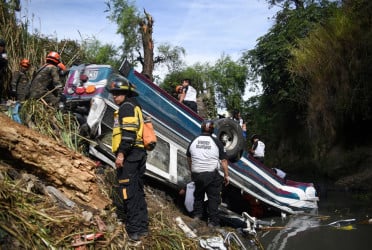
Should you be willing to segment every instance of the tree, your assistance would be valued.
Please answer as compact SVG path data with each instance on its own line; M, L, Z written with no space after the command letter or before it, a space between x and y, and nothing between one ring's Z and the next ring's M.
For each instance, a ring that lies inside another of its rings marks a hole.
M258 42L255 48L243 54L242 61L249 66L251 81L257 81L261 82L263 90L263 94L260 99L259 110L256 114L267 117L264 119L254 118L257 122L262 121L266 122L256 126L263 129L256 132L266 137L268 144L277 149L270 157L277 153L279 159L284 152L281 150L288 150L291 144L292 146L290 152L299 159L308 149L305 141L298 139L308 135L306 128L306 96L302 95L298 88L303 88L302 82L303 78L297 77L293 77L288 68L288 63L292 56L289 49L298 46L298 40L307 36L312 29L318 24L323 23L333 12L337 5L336 3L321 0L319 1L304 1L304 8L292 8L290 4L293 1L285 1L283 9L276 14L274 26L270 29L268 33L258 39ZM282 1L270 1L273 2L284 2ZM298 142L302 142L300 146Z
M13 1L0 1L0 38L7 42L6 48L9 58L11 58L9 52L11 48L10 41L14 40L18 40L19 34L15 37L13 37L14 31L20 30L16 20L16 16L15 12L18 11L17 6ZM10 82L12 74L8 67L12 65L12 62L9 60L6 67L1 70L0 77L0 100L8 93L9 89L8 82ZM19 61L16 65L18 66ZM19 1L18 6L19 8Z
M156 61L154 61L154 44L152 36L153 32L153 27L154 21L151 15L144 10L145 18L140 19L139 26L140 24L140 30L142 38L142 43L144 55L142 59L142 57L138 57L142 65L142 74L146 75L150 79L152 79L152 75L154 68L154 63L162 62L162 58L158 57Z
M243 97L245 92L245 88L247 84L247 67L239 62L234 62L231 57L226 55L222 55L221 57L211 69L210 74L210 78L215 88L216 98L218 108L224 109L225 108L230 111L236 109L240 110L243 105Z
M81 56L81 48L77 41L69 40L63 40L59 41L51 35L42 34L36 29L30 33L30 21L26 19L18 19L15 12L20 10L20 1L16 0L12 0L10 1L0 1L0 27L0 37L7 41L7 51L9 63L9 75L5 82L10 82L11 72L19 68L19 63L21 59L26 58L30 60L31 64L31 68L28 72L32 74L32 72L45 63L45 58L49 51L56 51L60 53L64 64L70 64L77 58Z
M131 63L135 63L137 57L137 53L140 49L140 39L139 27L140 17L138 12L136 8L133 4L126 0L110 0L106 2L107 8L106 12L109 12L109 19L114 22L118 25L117 32L123 36L124 41L121 47L123 54Z
M81 60L89 63L102 64L108 64L114 67L115 68L119 68L121 62L120 61L117 57L117 53L118 53L114 45L106 44L102 45L101 42L94 38L95 39L84 41L82 45L83 54L84 54Z
M204 64L196 63L195 65L189 66L178 71L173 71L167 74L163 82L160 86L162 88L172 95L177 99L177 93L175 93L176 86L181 84L182 79L187 78L191 80L191 85L195 88L197 92L198 106L199 114L203 117L215 118L217 115L216 103L215 98L215 87L212 83L210 75L211 67L208 63Z
M118 29L117 33L121 34L124 38L124 42L122 47L124 56L131 63L135 65L138 61L142 66L142 74L146 75L149 79L153 80L153 71L156 64L167 62L172 62L174 59L173 65L177 64L181 53L184 54L184 49L180 47L176 47L172 50L169 45L164 45L163 47L159 47L159 56L154 56L154 42L152 38L154 21L153 17L144 8L142 13L139 12L133 2L126 0L109 0L106 3L108 8L107 11L111 14L107 17L118 24ZM170 54L165 54L166 52L170 52Z
M158 46L158 51L159 57L163 59L164 63L168 70L168 72L174 72L182 70L185 66L185 62L180 58L186 54L185 48L178 46L173 47L169 44L162 44Z
M191 79L192 83L204 105L205 112L203 116L211 118L217 117L217 108L230 110L231 111L235 109L243 110L243 99L247 82L248 72L247 67L239 62L234 62L230 56L222 55L215 65L211 66L208 63L204 64L197 63L180 71L175 71L167 75L163 82L160 86L168 92L174 94L176 85L180 85L182 79L187 78Z
M116 22L118 25L118 29L117 33L122 34L124 41L122 48L125 56L134 65L138 60L142 66L142 73L151 79L152 77L154 66L154 44L152 36L154 20L150 14L144 9L143 14L139 12L133 2L125 0L110 0L106 2L108 9L107 11L110 12L109 19ZM142 57L141 49L144 52Z
M289 8L293 5L295 9L301 9L305 8L306 5L310 5L314 3L316 1L312 0L267 0L270 6L274 6L274 5L278 6L282 6L282 8Z
M346 2L343 8L338 9L332 17L324 25L319 25L305 38L300 40L297 47L290 50L293 57L290 62L290 70L295 76L302 77L306 85L301 88L306 89L307 121L308 128L314 138L323 138L322 142L331 145L336 141L349 148L361 144L369 143L371 139L369 131L372 123L372 92L371 83L372 61L369 55L372 50L372 33L370 27L370 14L372 10L372 2L365 0Z

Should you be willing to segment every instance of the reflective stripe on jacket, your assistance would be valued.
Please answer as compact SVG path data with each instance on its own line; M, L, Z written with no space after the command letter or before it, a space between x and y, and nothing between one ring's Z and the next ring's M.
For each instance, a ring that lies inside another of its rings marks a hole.
M123 147L125 151L130 147L136 146L134 147L144 148L142 136L143 132L143 116L141 108L133 103L129 101L125 101L118 110L114 112L114 122L112 142L112 151L115 152L121 147ZM129 113L132 115L125 116L120 117L120 113L122 109L127 111L123 113ZM128 106L132 107L132 112L128 112Z

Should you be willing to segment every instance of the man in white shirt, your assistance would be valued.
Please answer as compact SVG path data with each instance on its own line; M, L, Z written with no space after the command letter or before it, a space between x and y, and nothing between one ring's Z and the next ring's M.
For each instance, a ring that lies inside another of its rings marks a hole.
M212 136L214 129L214 125L213 121L207 120L201 124L201 134L192 140L188 147L186 154L191 173L191 177L195 184L194 199L193 212L194 218L201 219L204 211L203 207L205 194L207 194L208 200L208 226L211 227L219 226L219 214L218 207L221 201L222 181L227 186L229 182L228 169L228 163L225 149L222 143L216 138ZM218 171L221 166L224 173L224 178L221 177Z
M197 91L191 86L191 82L190 79L184 79L182 82L182 92L179 96L179 101L190 108L191 109L195 112L197 113L197 101L196 103Z
M251 137L252 147L250 151L253 157L262 163L264 162L265 146L265 145L261 140L260 142L259 138L256 134Z

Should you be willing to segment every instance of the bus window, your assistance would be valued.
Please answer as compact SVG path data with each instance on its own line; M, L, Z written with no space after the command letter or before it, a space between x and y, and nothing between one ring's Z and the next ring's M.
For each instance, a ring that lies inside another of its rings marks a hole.
M155 149L152 151L148 151L148 153L147 162L163 171L167 173L169 173L170 155L170 145L159 137L158 138Z

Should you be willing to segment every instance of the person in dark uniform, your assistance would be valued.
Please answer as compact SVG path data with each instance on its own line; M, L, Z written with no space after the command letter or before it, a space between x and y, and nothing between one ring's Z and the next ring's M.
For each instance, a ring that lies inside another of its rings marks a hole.
M1 102L5 91L7 86L6 85L6 72L8 65L8 60L6 50L6 43L4 39L0 39L0 102Z
M59 53L53 51L48 54L46 58L46 62L41 68L37 70L32 80L31 79L29 98L34 99L44 98L45 102L54 107L58 107L63 89L63 85L60 79L59 70L57 66L61 61L61 57L60 57Z
M113 79L110 91L116 104L119 105L119 109L114 113L114 123L112 143L112 150L116 156L115 165L117 170L118 192L122 202L116 209L123 209L126 217L125 220L126 231L130 240L137 241L142 237L148 235L148 215L147 204L145 198L143 177L145 173L147 156L142 137L143 125L143 116L141 107L135 98L138 94L135 89L135 86L130 83L126 78Z
M195 182L194 201L193 212L194 218L198 219L202 218L204 209L203 208L205 194L207 194L208 200L208 226L211 227L219 226L219 216L218 207L221 201L220 192L221 194L223 180L224 180L225 185L229 185L228 164L226 152L222 143L217 138L212 136L214 129L214 123L210 120L202 121L201 128L201 134L192 140L188 147L186 154L191 173L192 180ZM222 179L218 171L221 166L224 173L224 178Z
M28 96L29 86L29 78L27 74L27 70L28 71L30 67L30 63L28 59L22 59L20 63L20 69L14 72L12 76L10 96L21 102L25 101L27 94Z

